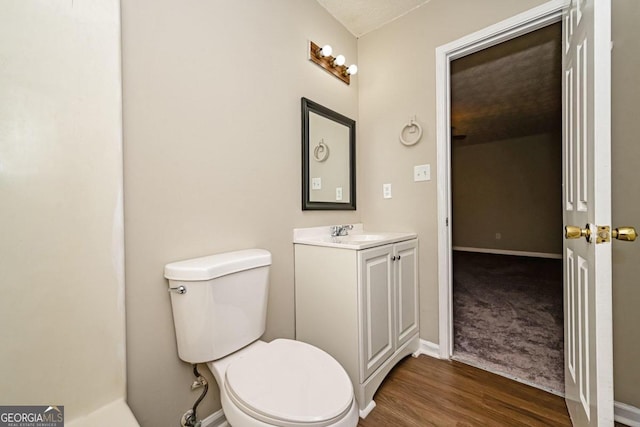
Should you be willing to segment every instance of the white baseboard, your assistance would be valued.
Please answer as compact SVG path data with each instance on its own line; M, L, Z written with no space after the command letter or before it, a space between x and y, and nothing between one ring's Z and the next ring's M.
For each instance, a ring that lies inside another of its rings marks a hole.
M226 418L222 409L220 409L207 417L201 421L201 427L230 427L229 423L226 420Z
M365 419L373 410L376 406L376 404L374 400L371 400L369 404L362 410L359 410L359 417L363 419Z
M630 427L640 427L640 408L618 402L614 402L614 417L615 421L619 422L626 425Z
M432 342L426 340L420 339L420 346L418 350L414 355L418 355L423 354L432 357L440 359L440 352L439 345Z
M521 251L507 250L484 248L477 248L467 247L453 246L452 249L453 250L468 252L487 253L491 254L508 255L521 256L542 258L557 259L562 259L562 254L561 254Z

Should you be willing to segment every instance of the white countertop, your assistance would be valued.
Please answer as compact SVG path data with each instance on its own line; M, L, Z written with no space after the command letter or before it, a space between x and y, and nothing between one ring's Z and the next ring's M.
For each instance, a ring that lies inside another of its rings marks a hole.
M353 229L345 236L331 237L330 226L303 228L294 229L293 236L293 244L299 244L339 248L345 249L358 250L366 249L387 244L413 239L417 237L417 233L399 232L389 232L365 231L362 224L353 224Z

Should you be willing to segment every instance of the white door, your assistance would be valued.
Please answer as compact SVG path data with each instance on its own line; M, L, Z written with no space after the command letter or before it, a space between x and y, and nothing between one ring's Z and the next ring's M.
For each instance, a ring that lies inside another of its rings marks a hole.
M610 0L573 0L564 17L564 132L563 155L564 181L563 185L564 225L581 227L567 232L575 238L564 240L565 332L565 373L566 401L574 426L613 426L612 304L611 257L611 244L607 231L601 231L602 240L598 238L598 226L611 226L610 130L611 8Z

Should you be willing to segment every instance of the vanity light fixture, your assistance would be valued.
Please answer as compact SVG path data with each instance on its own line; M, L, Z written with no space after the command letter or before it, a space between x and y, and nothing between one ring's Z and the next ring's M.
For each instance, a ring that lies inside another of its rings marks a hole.
M309 44L309 60L315 63L344 82L349 86L351 76L356 74L358 69L354 63L348 67L345 66L346 58L342 55L332 56L333 50L330 45L325 45L321 47L310 41Z

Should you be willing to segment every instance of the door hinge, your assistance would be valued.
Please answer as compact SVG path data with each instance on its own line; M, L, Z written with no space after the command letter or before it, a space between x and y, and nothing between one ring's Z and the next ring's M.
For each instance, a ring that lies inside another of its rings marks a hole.
M449 224L449 219L448 216L445 220L445 226L447 226L448 228Z

